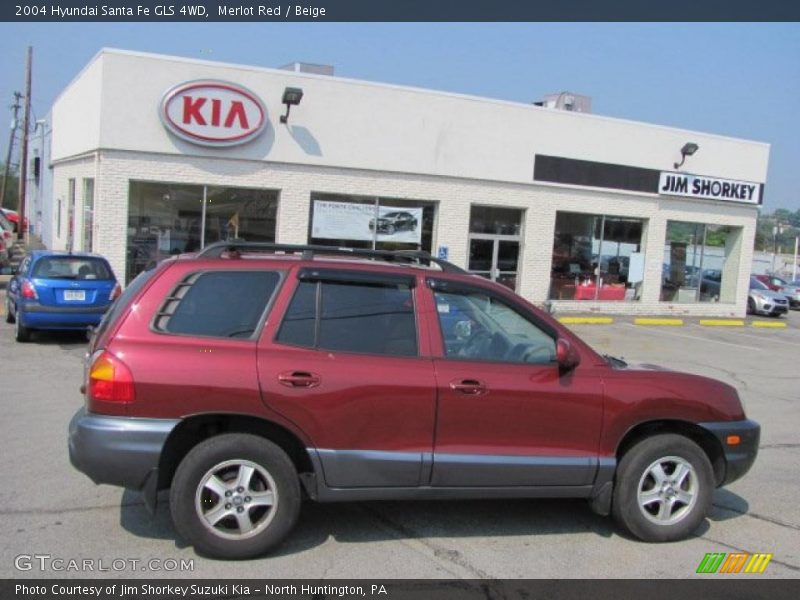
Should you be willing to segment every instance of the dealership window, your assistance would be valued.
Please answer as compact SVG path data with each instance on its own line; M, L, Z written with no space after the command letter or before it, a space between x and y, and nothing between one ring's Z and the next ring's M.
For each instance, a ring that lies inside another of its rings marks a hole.
M83 232L82 249L87 252L93 252L93 235L94 213L94 178L83 178Z
M131 280L150 264L179 253L196 251L213 242L237 238L249 241L274 242L278 195L277 190L268 190L150 182L130 181L129 197L127 264L127 281Z
M716 302L735 303L737 275L742 232L741 228L691 222L669 221L667 225L666 240L662 270L661 301L676 303Z
M640 299L644 268L644 255L642 251L646 226L646 220L623 217L563 212L557 212L556 219L551 274L550 299L568 300L633 301Z
M311 215L309 221L309 243L330 246L387 250L422 250L430 252L432 247L435 203L431 202L380 197L374 197L321 193L311 193Z

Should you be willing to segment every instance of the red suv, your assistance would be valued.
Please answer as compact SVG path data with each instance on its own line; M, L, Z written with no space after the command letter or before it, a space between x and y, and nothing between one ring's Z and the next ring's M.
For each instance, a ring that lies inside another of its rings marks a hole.
M634 537L657 542L685 538L705 519L715 488L741 477L755 461L761 427L746 418L735 388L715 380L599 355L557 321L506 289L421 252L378 252L306 246L220 242L199 253L172 258L136 278L105 317L90 344L84 388L86 403L70 423L69 448L72 464L95 481L143 491L147 506L154 511L158 489L171 488L170 509L177 532L203 554L230 559L258 556L282 541L296 521L303 497L322 502L355 500L556 497L585 497L597 513L612 514Z

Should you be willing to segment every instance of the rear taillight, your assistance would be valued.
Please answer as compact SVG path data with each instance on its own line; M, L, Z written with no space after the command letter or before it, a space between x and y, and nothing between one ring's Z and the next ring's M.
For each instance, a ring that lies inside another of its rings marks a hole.
M32 299L38 299L38 295L35 288L32 283L28 280L23 280L20 288L21 294L23 298Z
M122 292L121 286L117 283L113 289L110 295L110 301L114 301L115 300L121 296Z
M118 414L124 410L124 405L129 404L134 401L134 383L131 371L119 358L106 351L98 351L91 359L88 375L88 407L90 412Z

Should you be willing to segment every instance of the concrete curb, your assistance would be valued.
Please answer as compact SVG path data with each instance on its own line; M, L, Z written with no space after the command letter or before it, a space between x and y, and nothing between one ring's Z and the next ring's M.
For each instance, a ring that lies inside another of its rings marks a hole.
M634 325L655 326L683 326L684 322L683 319L671 318L634 318Z
M567 325L608 325L616 323L631 323L637 326L648 327L680 327L694 324L706 327L749 327L761 329L787 329L790 325L786 321L735 319L701 319L695 318L687 320L682 318L666 317L629 317L585 316L563 316L555 318L561 323Z
M781 329L789 327L786 322L777 321L753 321L751 324L752 327L759 328Z
M610 317L561 317L557 319L563 324L612 324L615 320Z
M698 323L702 326L711 326L734 327L743 327L745 324L744 320L732 319L700 319Z

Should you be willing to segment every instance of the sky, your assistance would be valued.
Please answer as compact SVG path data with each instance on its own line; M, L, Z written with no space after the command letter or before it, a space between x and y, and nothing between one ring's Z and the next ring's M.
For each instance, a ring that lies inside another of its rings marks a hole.
M36 118L44 118L57 95L103 46L274 68L295 61L335 65L337 76L433 89L527 103L539 100L546 94L567 91L592 96L593 113L770 143L770 164L765 192L765 209L800 209L800 23L720 23L716 24L646 23L611 24L597 23L174 23L0 23L0 123L10 123L12 94L24 87L24 62L27 45L34 46L33 109ZM8 129L0 128L0 150L5 158Z

